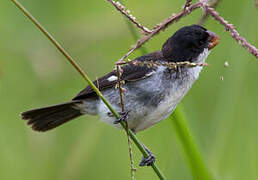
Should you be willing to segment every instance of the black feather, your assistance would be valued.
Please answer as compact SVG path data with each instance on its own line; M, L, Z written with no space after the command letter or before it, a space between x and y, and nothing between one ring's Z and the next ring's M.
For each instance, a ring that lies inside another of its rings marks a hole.
M121 80L126 82L130 81L134 81L146 78L148 73L149 73L156 69L156 67L147 67L146 65L142 66L131 64L129 64L122 67L123 74L122 72ZM93 82L99 89L100 91L113 87L117 84L117 80L113 81L109 81L108 78L112 76L117 76L117 74L115 70L113 70L113 71L107 74ZM88 98L98 98L97 94L94 91L90 86L88 86L80 92L73 100L80 100ZM162 55L160 51L156 51L156 52L146 55L136 58L135 60L143 62L144 61L153 61L162 60Z
M208 48L208 39L209 35L206 29L201 26L197 25L193 25L191 26L185 26L179 30L165 42L162 48L162 51L157 51L137 58L134 60L143 61L159 61L174 62L187 61L194 62L199 54L203 52L204 48ZM126 82L131 81L136 81L148 77L146 75L156 69L155 67L140 66L132 64L129 64L122 67L123 72L121 78L121 80ZM108 80L109 77L118 75L115 70L98 79L94 83L101 91L105 89L112 88L117 84L117 80L111 81ZM73 100L80 100L88 98L99 98L90 86L88 86L80 92Z
M47 131L57 127L68 121L73 119L83 114L75 107L83 102L79 101L72 101L70 102L56 105L37 109L30 110L22 113L21 115L22 119L27 120L27 124L32 126L32 129L36 131Z
M195 61L199 54L203 52L204 48L208 48L208 39L209 35L206 29L201 26L197 25L193 25L189 26L186 26L180 29L175 33L163 44L162 50L163 56L168 60L166 61L177 62L188 61L193 62Z

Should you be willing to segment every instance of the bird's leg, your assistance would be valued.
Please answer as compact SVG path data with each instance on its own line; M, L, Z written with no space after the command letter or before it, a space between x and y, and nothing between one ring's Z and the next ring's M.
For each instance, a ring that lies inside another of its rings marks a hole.
M129 111L122 111L124 112L119 112L120 115L119 119L116 120L112 123L116 124L120 123L122 121L127 121L128 117Z
M141 161L139 165L140 166L151 166L155 161L155 157L151 151L143 144L144 149L146 150L149 156L146 158L143 156ZM120 116L119 119L115 120L114 123L115 124L117 124L121 122L122 121L127 121L129 111L125 111L123 112L119 112ZM135 134L136 134L135 131L135 129L131 129L131 131ZM108 115L111 117L113 117L113 114L109 113Z
M143 146L145 150L146 150L149 155L146 159L144 156L143 156L141 161L139 165L140 166L151 166L155 161L155 157L151 151L144 145Z
M143 156L141 162L140 161L139 166L150 166L154 163L156 158L155 157L151 151L143 144L142 145L143 147L147 152L149 156L146 158ZM136 135L135 129L131 129L132 132Z

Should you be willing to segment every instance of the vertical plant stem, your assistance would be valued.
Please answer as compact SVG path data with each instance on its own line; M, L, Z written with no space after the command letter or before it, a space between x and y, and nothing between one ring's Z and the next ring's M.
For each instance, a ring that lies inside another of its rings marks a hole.
M186 122L186 118L182 110L182 105L179 105L170 117L172 123L178 135L179 141L181 142L187 157L189 166L190 166L193 177L197 180L212 180L211 176L204 163L193 138L189 129L187 126ZM139 37L136 32L135 27L131 24L129 20L125 19L128 27L135 41L137 41ZM146 54L148 52L146 48L142 47L140 49L142 53L142 55Z
M185 152L185 154L188 160L188 163L191 169L192 175L196 180L210 180L212 179L210 174L205 165L199 152L195 142L188 127L187 128L186 119L182 109L182 105L179 105L170 117L171 122L175 128L176 132ZM137 41L139 37L138 36L134 26L128 21L130 20L125 19L127 23L128 28L130 31L135 41ZM142 50L142 55L146 54L147 53L147 49L143 47L139 48Z
M55 46L66 58L81 75L87 82L106 105L112 113L116 118L119 118L119 115L108 101L102 94L99 90L74 60L54 38L35 18L30 14L28 10L27 10L16 0L11 0L36 26L40 29L40 30ZM131 138L137 147L146 159L149 155L148 152L145 150L142 144L131 130L129 130L129 134ZM154 162L152 165L151 165L154 171L161 180L165 180L166 179ZM125 130L126 128L126 124L122 120L121 125Z
M128 144L129 154L130 164L131 180L135 180L134 174L135 174L134 162L133 161L132 149L129 133L129 128L128 123L129 122L125 121L126 127L126 131ZM121 111L124 112L125 112L124 102L123 97L123 92L121 78L122 72L121 67L120 65L116 65L117 76L118 80L117 79L118 83L119 93L120 97L120 101Z
M204 162L198 149L191 132L189 128L187 127L185 115L179 105L169 119L171 120L171 122L174 127L180 141L182 145L184 151L194 179L199 180L212 180L212 177L210 173L206 167Z

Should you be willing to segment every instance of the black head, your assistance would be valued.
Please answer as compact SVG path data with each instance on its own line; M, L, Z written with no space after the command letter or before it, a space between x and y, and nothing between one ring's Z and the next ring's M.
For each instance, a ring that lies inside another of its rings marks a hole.
M218 36L204 28L204 27L197 25L192 25L190 26L186 26L180 29L171 37L163 44L162 51L164 58L174 62L187 61L194 62L197 58L203 51L206 47L207 48L211 49L212 48L217 45L218 41ZM212 41L214 46L212 47L211 46ZM216 44L214 43L215 41L216 39Z

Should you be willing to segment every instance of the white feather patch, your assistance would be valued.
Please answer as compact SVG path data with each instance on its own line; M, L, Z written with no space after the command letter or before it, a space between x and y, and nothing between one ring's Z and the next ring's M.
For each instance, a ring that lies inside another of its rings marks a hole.
M197 61L195 62L200 63L206 62L205 61L208 56L210 52L208 49L209 48L205 48L201 54L197 57Z
M155 73L155 71L152 71L148 73L147 72L146 77L148 77Z
M110 76L107 80L111 82L112 81L116 81L118 78L116 76L112 75L113 76Z

